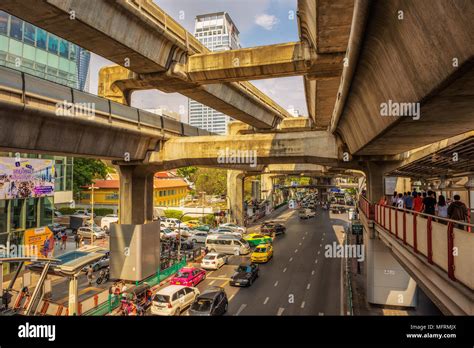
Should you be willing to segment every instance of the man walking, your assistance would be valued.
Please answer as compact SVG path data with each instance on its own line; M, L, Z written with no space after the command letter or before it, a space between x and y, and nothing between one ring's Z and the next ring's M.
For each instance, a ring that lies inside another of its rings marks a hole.
M87 278L89 286L93 285L92 284L93 274L93 270L92 265L89 265L89 266L87 270Z
M468 211L467 207L464 203L460 201L460 196L458 195L454 195L454 201L449 205L448 210L448 216L450 219L465 222L467 219L468 215ZM458 228L464 229L464 226L458 224Z

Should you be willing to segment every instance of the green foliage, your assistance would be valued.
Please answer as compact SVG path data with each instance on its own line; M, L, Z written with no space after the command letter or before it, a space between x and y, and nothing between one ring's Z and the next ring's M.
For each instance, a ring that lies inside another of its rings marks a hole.
M345 189L345 192L351 195L355 196L356 194L356 189L354 188L349 188Z
M175 210L170 209L166 210L164 212L166 218L173 218L180 219L183 214L183 212L179 210Z
M178 175L187 179L191 181L194 181L196 172L198 171L198 168L193 166L187 166L189 167L184 167L177 169L177 173Z
M79 200L80 191L83 187L91 185L94 179L105 179L105 177L110 170L101 160L92 159L88 158L74 158L73 175L73 190L76 200Z
M203 191L210 195L222 195L226 193L227 179L227 171L222 169L208 168L199 168L195 175L195 182L196 190L198 193Z

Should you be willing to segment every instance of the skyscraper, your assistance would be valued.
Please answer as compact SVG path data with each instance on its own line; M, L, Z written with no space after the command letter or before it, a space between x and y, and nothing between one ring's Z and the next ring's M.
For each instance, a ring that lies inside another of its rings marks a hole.
M229 15L225 12L219 12L196 16L194 36L211 51L220 51L240 48L239 36L239 32ZM220 134L225 134L227 131L227 125L230 120L230 117L209 107L189 99L189 124L206 130Z

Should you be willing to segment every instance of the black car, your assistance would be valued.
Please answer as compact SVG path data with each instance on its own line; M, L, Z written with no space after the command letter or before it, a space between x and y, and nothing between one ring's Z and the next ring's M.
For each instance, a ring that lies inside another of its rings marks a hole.
M223 315L227 312L228 306L228 301L226 293L222 287L212 287L207 289L198 296L189 308L188 312L190 316L218 316Z
M257 264L251 263L241 263L235 271L237 272L232 275L230 282L230 286L250 286L255 281L258 276L259 269Z
M268 235L276 234L274 235L284 234L286 231L286 227L282 224L271 221L269 222L263 223L260 228L260 232L263 234Z

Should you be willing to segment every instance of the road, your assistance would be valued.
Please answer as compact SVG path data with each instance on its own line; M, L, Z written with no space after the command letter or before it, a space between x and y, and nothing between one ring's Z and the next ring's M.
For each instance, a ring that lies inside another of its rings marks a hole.
M236 288L229 285L230 277L233 273L236 266L249 257L231 256L228 264L215 271L208 272L206 279L197 286L201 292L209 286L223 286L229 299L229 307L227 315L341 315L341 258L326 258L324 254L325 246L342 240L346 214L333 214L318 209L315 219L303 220L298 219L296 211L286 210L271 220L284 222L287 227L287 234L276 237L274 241L274 258L266 264L260 265L260 276L250 288Z

